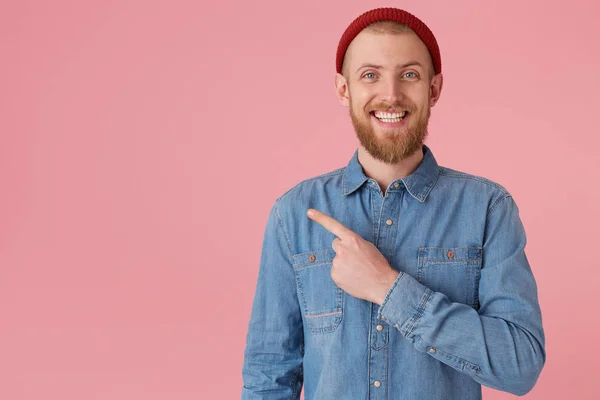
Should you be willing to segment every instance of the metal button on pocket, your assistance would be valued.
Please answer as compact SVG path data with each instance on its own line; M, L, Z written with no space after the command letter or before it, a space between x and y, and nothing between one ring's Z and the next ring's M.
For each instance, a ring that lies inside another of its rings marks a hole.
M481 248L472 246L458 247L447 247L443 244L435 247L421 247L418 252L417 269L416 277L419 283L423 284L433 291L442 293L447 296L450 301L465 304L475 309L479 307L478 299L479 283L482 265L482 253Z
M393 222L391 219L387 219L389 220L386 220L386 224L389 226L390 226L394 223Z
M315 255L313 254L312 253L309 257L309 260L311 263L315 261L316 259Z
M377 331L381 331L385 328L381 325L377 325L376 327Z
M429 351L429 353L434 354L432 353L436 353L436 349L434 348L430 348Z
M375 387L379 387L381 386L381 382L379 381L375 381L374 384Z

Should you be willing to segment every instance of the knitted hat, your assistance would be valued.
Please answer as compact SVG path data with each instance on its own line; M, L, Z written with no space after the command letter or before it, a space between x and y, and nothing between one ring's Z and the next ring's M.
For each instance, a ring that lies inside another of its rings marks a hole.
M423 22L413 15L403 10L395 8L378 8L366 12L357 17L346 29L341 38L338 45L336 57L336 68L338 73L341 73L343 60L347 49L352 40L366 27L370 24L379 21L387 20L396 21L408 25L419 37L427 47L432 58L434 66L435 74L441 73L441 58L439 48L436 40L432 32Z

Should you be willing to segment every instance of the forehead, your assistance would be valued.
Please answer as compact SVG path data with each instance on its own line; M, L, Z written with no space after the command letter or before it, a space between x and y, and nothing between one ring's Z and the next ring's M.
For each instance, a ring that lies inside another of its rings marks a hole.
M349 46L346 54L349 68L355 68L365 62L372 63L384 66L392 66L396 64L402 64L407 61L419 61L423 65L427 65L430 59L429 51L426 46L414 32L410 31L397 34L385 33L376 33L363 30L353 39Z

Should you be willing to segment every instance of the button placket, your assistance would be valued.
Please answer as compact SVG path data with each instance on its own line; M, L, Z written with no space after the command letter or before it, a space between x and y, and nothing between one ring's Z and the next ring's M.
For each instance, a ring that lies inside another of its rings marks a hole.
M381 322L386 320L384 316L377 317L380 305L373 302L371 312L371 322L369 340L369 382L373 389L369 394L369 400L385 400L387 396L387 386L389 363L389 337L391 328L388 323ZM378 196L370 196L373 219L373 243L386 258L392 262L395 251L395 243L398 226L399 209L403 196L403 190L388 190L384 197ZM390 188L397 188L401 185L391 184Z

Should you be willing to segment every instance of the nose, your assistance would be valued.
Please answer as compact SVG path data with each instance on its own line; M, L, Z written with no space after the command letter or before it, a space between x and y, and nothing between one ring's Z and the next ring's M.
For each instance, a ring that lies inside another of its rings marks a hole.
M392 104L403 100L402 82L394 76L392 76L387 78L384 82L384 87L382 88L383 100Z

